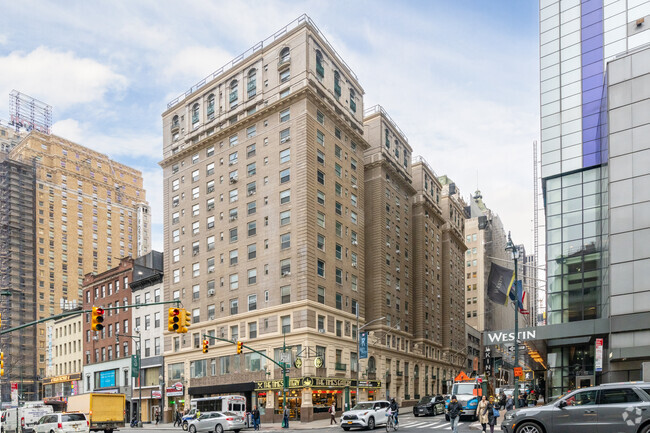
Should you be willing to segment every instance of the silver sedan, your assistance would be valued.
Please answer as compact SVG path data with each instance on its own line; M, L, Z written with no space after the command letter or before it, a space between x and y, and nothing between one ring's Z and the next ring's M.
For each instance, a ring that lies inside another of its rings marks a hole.
M201 414L200 418L190 421L188 429L190 433L201 433L208 432L222 433L225 431L233 431L237 433L246 427L243 417L240 416L232 412L207 412Z

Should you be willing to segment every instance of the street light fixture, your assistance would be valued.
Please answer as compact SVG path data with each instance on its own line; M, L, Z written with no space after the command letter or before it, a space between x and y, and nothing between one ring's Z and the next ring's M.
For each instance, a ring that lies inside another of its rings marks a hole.
M518 326L518 302L519 296L517 286L517 277L519 253L519 249L512 241L510 231L508 234L508 240L505 248L510 254L510 258L514 261L514 265L515 305L514 311L515 317L515 328L514 332L515 336L515 352L514 356L515 360L514 365L515 369L519 367L519 349ZM515 409L519 407L518 401L519 387L518 383L519 379L515 374L514 379L514 385L515 387L513 395Z

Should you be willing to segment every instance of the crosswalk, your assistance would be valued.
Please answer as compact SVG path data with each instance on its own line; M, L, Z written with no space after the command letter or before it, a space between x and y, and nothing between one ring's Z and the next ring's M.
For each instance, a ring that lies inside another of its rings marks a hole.
M451 423L443 418L438 420L426 421L404 421L399 423L399 429L426 429L447 430L451 430ZM468 423L459 422L459 428Z

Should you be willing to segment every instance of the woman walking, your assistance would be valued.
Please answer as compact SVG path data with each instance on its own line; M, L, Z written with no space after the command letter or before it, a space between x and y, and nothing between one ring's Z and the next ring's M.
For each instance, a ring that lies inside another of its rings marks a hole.
M488 402L487 397L483 394L482 398L477 407L477 412L479 416L479 421L482 427L482 431L486 433L486 427L488 423L488 416L486 412L487 406L488 406Z
M484 412L488 417L488 424L490 428L490 433L494 433L494 428L497 421L499 417L499 411L494 401L494 397L490 396L488 404Z

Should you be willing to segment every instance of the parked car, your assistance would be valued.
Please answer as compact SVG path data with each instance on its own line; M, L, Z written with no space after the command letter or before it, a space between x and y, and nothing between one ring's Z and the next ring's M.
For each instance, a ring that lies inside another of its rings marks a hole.
M198 433L209 432L222 433L225 431L233 431L237 433L246 427L244 418L243 417L232 412L205 412L195 419L190 421L189 424L188 429L190 433Z
M413 413L415 417L422 415L424 416L429 415L434 415L432 416L440 415L445 413L445 402L442 396L438 395L439 396L426 396L420 399L413 408Z
M341 416L340 424L343 430L347 431L351 428L367 428L371 430L378 425L385 425L387 421L387 411L390 405L389 401L383 400L376 401L358 402L351 410L343 412Z
M33 427L35 433L89 433L90 424L84 413L76 412L70 413L55 413L43 416Z
M572 392L551 403L541 406L518 409L507 413L501 426L504 433L542 433L546 432L597 433L650 433L650 395L643 390L650 390L650 383L633 382L606 384L594 387L582 388Z

